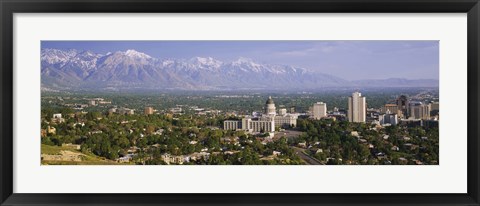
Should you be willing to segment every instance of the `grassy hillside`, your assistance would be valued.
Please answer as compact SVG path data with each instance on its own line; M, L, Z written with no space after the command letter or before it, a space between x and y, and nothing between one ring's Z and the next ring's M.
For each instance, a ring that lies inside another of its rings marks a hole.
M41 164L44 165L113 165L126 164L124 163L118 163L114 161L108 160L90 153L83 153L73 147L69 146L53 146L42 144L41 147L41 154L42 159Z

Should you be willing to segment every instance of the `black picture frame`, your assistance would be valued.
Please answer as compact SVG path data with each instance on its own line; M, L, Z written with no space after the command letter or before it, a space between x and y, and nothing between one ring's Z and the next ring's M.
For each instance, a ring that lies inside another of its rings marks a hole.
M335 0L232 0L228 1L214 0L113 0L0 0L1 20L0 46L1 82L0 97L1 101L0 146L1 150L0 165L0 185L1 205L228 205L356 205L480 205L479 184L479 151L480 145L478 139L480 125L479 118L479 68L480 29L479 24L480 5L478 0ZM13 102L13 13L115 13L117 12L154 13L158 12L175 13L199 12L204 13L208 12L219 13L229 12L248 13L264 12L271 13L296 13L319 12L342 13L362 13L366 12L377 13L444 13L467 13L468 23L468 166L468 189L466 194L25 194L13 193L13 119L13 110L15 106Z

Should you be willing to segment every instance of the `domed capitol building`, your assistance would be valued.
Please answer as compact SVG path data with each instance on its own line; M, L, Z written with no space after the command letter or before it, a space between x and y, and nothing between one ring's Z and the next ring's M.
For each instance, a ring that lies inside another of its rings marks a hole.
M271 116L275 116L276 114L276 108L274 102L271 97L271 95L266 102L265 106L265 110L264 114Z
M249 132L254 133L264 133L268 132L272 134L275 132L275 128L288 127L296 127L298 116L294 114L287 113L284 111L280 112L280 115L277 115L276 107L273 100L270 96L265 104L265 108L263 113L259 116L247 116L243 117L241 121L239 120L228 120L224 121L224 130L240 130Z

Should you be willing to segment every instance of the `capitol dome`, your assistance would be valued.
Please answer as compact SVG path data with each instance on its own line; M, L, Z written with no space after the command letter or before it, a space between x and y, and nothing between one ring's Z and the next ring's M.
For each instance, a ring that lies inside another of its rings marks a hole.
M271 97L270 95L268 99L266 102L266 104L274 104L274 102Z

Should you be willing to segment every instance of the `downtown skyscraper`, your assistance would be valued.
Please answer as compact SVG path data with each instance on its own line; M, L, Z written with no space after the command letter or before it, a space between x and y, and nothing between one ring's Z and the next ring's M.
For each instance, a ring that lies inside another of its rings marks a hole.
M366 120L366 98L361 96L361 93L357 92L354 92L351 97L348 97L348 118L349 122L365 122Z

